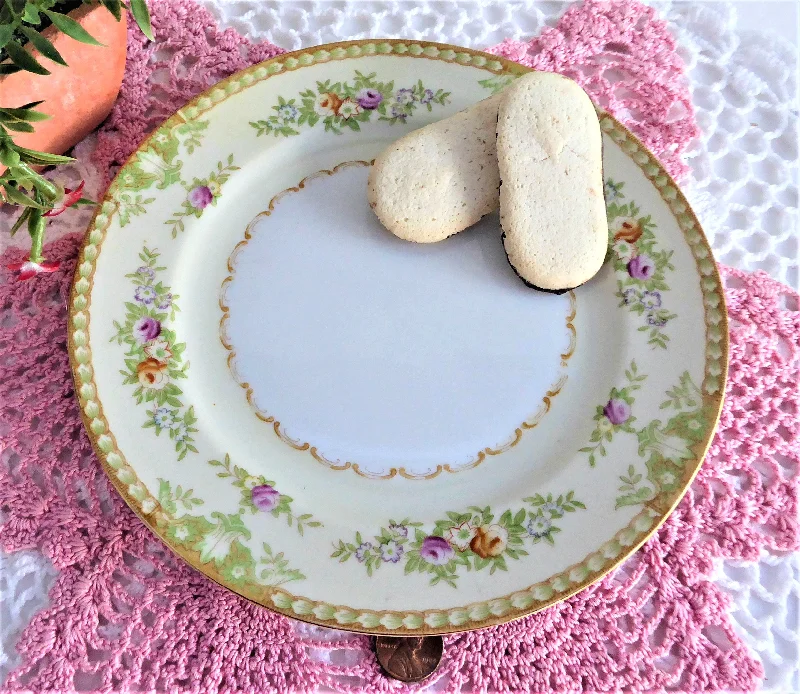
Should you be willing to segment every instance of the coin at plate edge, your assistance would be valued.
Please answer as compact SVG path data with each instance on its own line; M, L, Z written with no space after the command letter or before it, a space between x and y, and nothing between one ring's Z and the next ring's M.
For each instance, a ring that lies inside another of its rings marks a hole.
M443 640L441 636L405 637L377 636L374 642L374 648L378 662L385 674L394 679L409 683L419 682L429 677L438 669L443 653Z

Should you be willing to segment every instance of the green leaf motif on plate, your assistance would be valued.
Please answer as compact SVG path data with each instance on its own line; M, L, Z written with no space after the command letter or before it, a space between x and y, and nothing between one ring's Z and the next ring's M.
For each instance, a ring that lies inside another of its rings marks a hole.
M259 582L265 585L274 586L280 585L292 581L301 580L306 577L299 570L290 568L289 562L284 556L283 552L275 554L268 543L263 543L263 554L259 561L258 574Z
M695 459L697 453L691 449L702 440L714 413L704 402L703 395L686 370L680 377L678 385L666 392L667 400L660 404L660 408L673 414L665 423L656 418L640 428L632 426L636 420L632 413L634 402L633 393L647 377L638 374L634 361L626 372L627 384L624 388L612 388L608 402L598 406L594 418L596 424L590 438L590 445L579 450L589 454L589 464L594 468L598 456L608 456L606 444L611 442L615 435L627 433L637 437L638 454L643 460L643 466L629 465L625 474L619 476L621 494L616 499L616 508L646 504L663 495L670 499L685 484L685 467L687 462Z
M647 376L639 374L635 359L625 373L627 382L625 386L620 388L612 388L607 402L602 405L598 405L594 417L595 427L590 436L590 445L581 448L579 452L588 453L590 466L595 467L597 460L597 456L603 457L607 455L606 444L611 442L617 432L636 433L633 424L637 419L632 413L632 407L635 401L634 392L640 389Z
M206 179L194 178L190 184L182 183L187 191L186 196L181 205L181 209L164 223L171 227L171 232L173 239L185 229L184 218L189 217L200 218L208 206L216 206L218 198L222 195L222 186L229 178L232 172L240 170L233 162L233 154L227 157L227 163L218 162L216 171L213 171Z
M267 479L262 475L251 475L244 469L237 465L232 464L230 457L227 453L222 460L210 460L209 465L223 469L217 473L218 478L229 479L234 486L241 490L239 514L253 514L268 513L276 518L285 517L289 527L296 527L299 534L303 535L306 528L321 527L323 523L314 519L311 513L296 515L292 509L293 498L278 491L275 482Z
M699 452L691 449L702 441L711 421L715 416L712 408L705 404L701 390L695 385L687 371L682 374L678 385L666 393L668 399L661 403L660 408L672 414L666 422L656 419L637 432L639 455L645 458L646 476L653 488L652 495L654 499L662 494L671 496L685 484L685 463L694 459ZM617 507L636 503L624 496L617 498Z
M235 586L244 586L255 583L267 586L274 586L306 578L299 570L291 568L283 553L274 553L270 546L264 542L262 556L255 560L251 551L242 541L251 539L251 534L240 514L226 514L215 510L210 517L189 513L197 506L203 505L204 501L192 497L193 490L184 491L180 485L173 490L171 484L160 478L158 499L166 517L161 529L163 533L170 542L181 549L193 553L201 564L212 564L228 582Z
M185 512L193 510L195 506L203 505L204 501L200 498L194 497L194 489L188 489L184 490L180 484L173 491L170 484L164 480L160 478L159 495L159 499L164 512L170 516L175 516L181 509Z
M517 79L518 75L503 74L494 76L477 82L483 88L491 90L492 94L496 94L504 89Z
M152 197L147 198L139 194L133 195L129 193L119 193L117 198L119 219L121 226L126 226L130 221L130 216L138 216L145 213L147 205L156 199Z
M508 560L517 560L529 554L526 547L540 543L555 545L555 535L562 530L556 522L567 514L587 507L570 492L557 497L537 495L523 499L528 505L515 511L507 510L498 516L488 507L469 507L463 512L446 512L446 518L436 521L429 533L423 530L423 524L406 518L398 522L392 520L369 540L357 531L353 542L337 541L331 556L341 563L353 558L363 565L369 577L384 564L403 564L405 574L418 573L429 575L430 586L443 583L455 588L460 573L473 570L477 571L488 570L489 574L508 570Z
M675 269L671 262L673 251L660 249L656 235L656 226L649 215L644 215L634 201L625 202L624 183L615 181L609 178L604 186L611 251L611 261L617 276L617 295L620 300L619 306L625 306L633 313L641 316L643 324L638 330L647 334L649 344L655 349L666 349L669 341L665 328L677 315L664 307L664 293L669 291L667 273Z
M119 209L120 226L126 226L130 221L131 216L137 216L145 213L145 206L156 199L134 194L153 187L163 190L176 183L183 183L181 176L183 162L177 158L182 144L187 154L192 154L201 143L204 132L208 126L208 121L183 121L176 125L165 125L158 129L144 147L135 154L113 185L114 197Z
M148 417L142 427L152 428L158 437L165 433L173 442L180 461L190 452L197 453L193 435L198 431L194 426L197 421L193 407L186 407L182 400L183 392L178 383L185 378L190 364L182 359L187 345L177 341L177 336L169 325L179 310L178 297L158 279L158 274L166 269L158 265L159 251L144 247L139 256L142 263L136 271L126 275L134 289L131 301L125 303L125 316L123 321L112 321L116 332L110 341L128 348L124 356L125 368L120 371L124 385L136 386L132 393L137 405L146 404Z
M280 96L266 118L250 122L257 136L270 135L277 137L299 136L301 127L314 127L322 122L325 131L340 134L346 130L361 132L361 125L376 120L392 124L403 123L421 107L430 112L435 105L443 106L449 103L450 92L426 88L421 80L408 86L395 89L395 81L381 82L376 79L377 73L364 74L356 70L352 80L332 83L328 80L316 83L315 88L306 89L290 100Z

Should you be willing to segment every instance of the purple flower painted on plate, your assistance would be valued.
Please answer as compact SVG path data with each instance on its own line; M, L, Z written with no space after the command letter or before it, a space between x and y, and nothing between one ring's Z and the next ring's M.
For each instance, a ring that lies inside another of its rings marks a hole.
M549 519L554 518L559 518L563 516L564 512L561 506L553 502L546 502L541 508L541 513L543 517Z
M654 327L664 327L667 323L666 319L660 318L655 314L651 313L647 315L647 324Z
M269 485L260 485L253 487L251 493L251 498L256 508L264 512L272 512L278 505L280 497L280 493L273 487Z
M187 438L189 433L186 424L183 422L179 422L173 426L171 432L172 437L175 441L180 442L185 441Z
M153 420L156 426L160 428L171 428L175 422L175 418L176 412L167 407L158 407L153 414Z
M155 277L155 273L153 269L147 266L142 266L137 269L136 273L145 277L149 279L153 279Z
M610 399L603 409L603 413L610 422L615 426L620 425L627 421L631 415L631 409L628 403L621 399Z
M624 184L616 183L609 179L604 186L604 195L607 202L612 202L623 197L621 191Z
M397 105L398 104L393 104L391 110L391 116L392 118L400 120L405 123L408 116L408 114L403 111L401 106Z
M403 554L404 550L403 546L392 540L380 546L381 556L382 560L386 562L397 563Z
M427 562L434 565L442 565L447 563L455 554L453 547L444 538L435 536L428 536L423 541L419 552L421 557Z
M531 519L527 525L527 529L528 535L534 538L538 538L542 537L548 533L552 525L550 520L542 516L537 516Z
M379 106L383 99L381 92L375 89L365 88L358 93L356 97L358 104L363 108L369 110L374 110Z
M623 293L623 300L625 305L629 305L633 303L638 300L639 296L638 291L632 288L627 288Z
M389 532L395 536L402 537L408 537L408 530L406 526L393 523L390 523L388 527Z
M662 303L662 299L661 294L657 291L645 291L639 299L646 309L652 309L660 307Z
M413 90L409 88L403 88L398 90L395 94L395 101L399 104L403 105L408 104L414 101L414 97Z
M631 259L627 266L628 272L631 277L638 280L647 280L651 278L655 271L655 264L653 260L646 255L638 255Z
M171 293L167 293L160 298L156 306L160 310L166 310L170 308L172 304L173 300L173 296Z
M284 104L277 108L278 115L282 118L284 123L294 122L298 114L298 110L290 104Z
M433 91L429 89L425 89L421 98L420 99L420 104L429 104L432 100L434 96Z
M213 198L213 194L208 186L197 186L190 191L188 198L190 203L194 208L202 210L212 202Z
M135 300L146 305L152 304L156 297L156 293L153 287L149 286L140 286L136 288L134 296Z
M155 339L161 334L161 323L157 320L148 316L137 319L133 326L133 333L137 340L143 344Z
M364 542L358 546L355 552L356 559L360 562L364 562L367 554L373 547L372 543L368 542Z

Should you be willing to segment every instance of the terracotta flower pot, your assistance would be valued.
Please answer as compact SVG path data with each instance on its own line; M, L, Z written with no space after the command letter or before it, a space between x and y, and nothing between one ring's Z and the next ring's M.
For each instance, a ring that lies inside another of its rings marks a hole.
M0 106L13 107L40 100L45 101L36 109L52 116L49 120L34 123L34 133L13 133L13 139L18 145L55 154L62 154L79 142L102 122L110 112L121 85L125 68L127 33L127 14L123 11L119 23L103 5L79 7L68 15L80 23L102 46L87 45L74 40L51 26L41 32L51 41L67 63L66 67L44 58L27 43L26 48L50 71L51 75L38 75L22 71L0 78Z

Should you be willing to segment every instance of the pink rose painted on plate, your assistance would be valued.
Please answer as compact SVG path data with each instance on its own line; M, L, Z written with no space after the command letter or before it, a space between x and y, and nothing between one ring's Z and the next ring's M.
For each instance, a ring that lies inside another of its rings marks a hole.
M633 278L639 280L647 280L651 278L655 272L656 267L654 262L648 255L638 255L629 260L627 267L629 275Z
M143 344L151 341L157 338L161 332L161 323L157 319L147 316L138 319L134 324L133 329L133 334L138 341Z
M278 506L280 498L280 493L273 487L269 485L260 485L253 488L251 492L251 497L254 505L260 510L264 512L271 512Z
M204 186L197 186L190 191L188 199L192 206L197 209L203 209L212 203L213 198L213 194L208 186L202 185Z
M615 426L623 424L631 417L631 408L629 404L623 400L619 399L610 399L603 409L603 413L610 422Z
M375 89L369 88L364 88L357 95L357 101L360 106L365 109L372 110L376 109L379 106L383 99L381 92Z
M428 536L423 540L422 545L419 551L420 556L427 562L434 565L442 565L447 563L455 554L453 547L444 538L435 536Z

